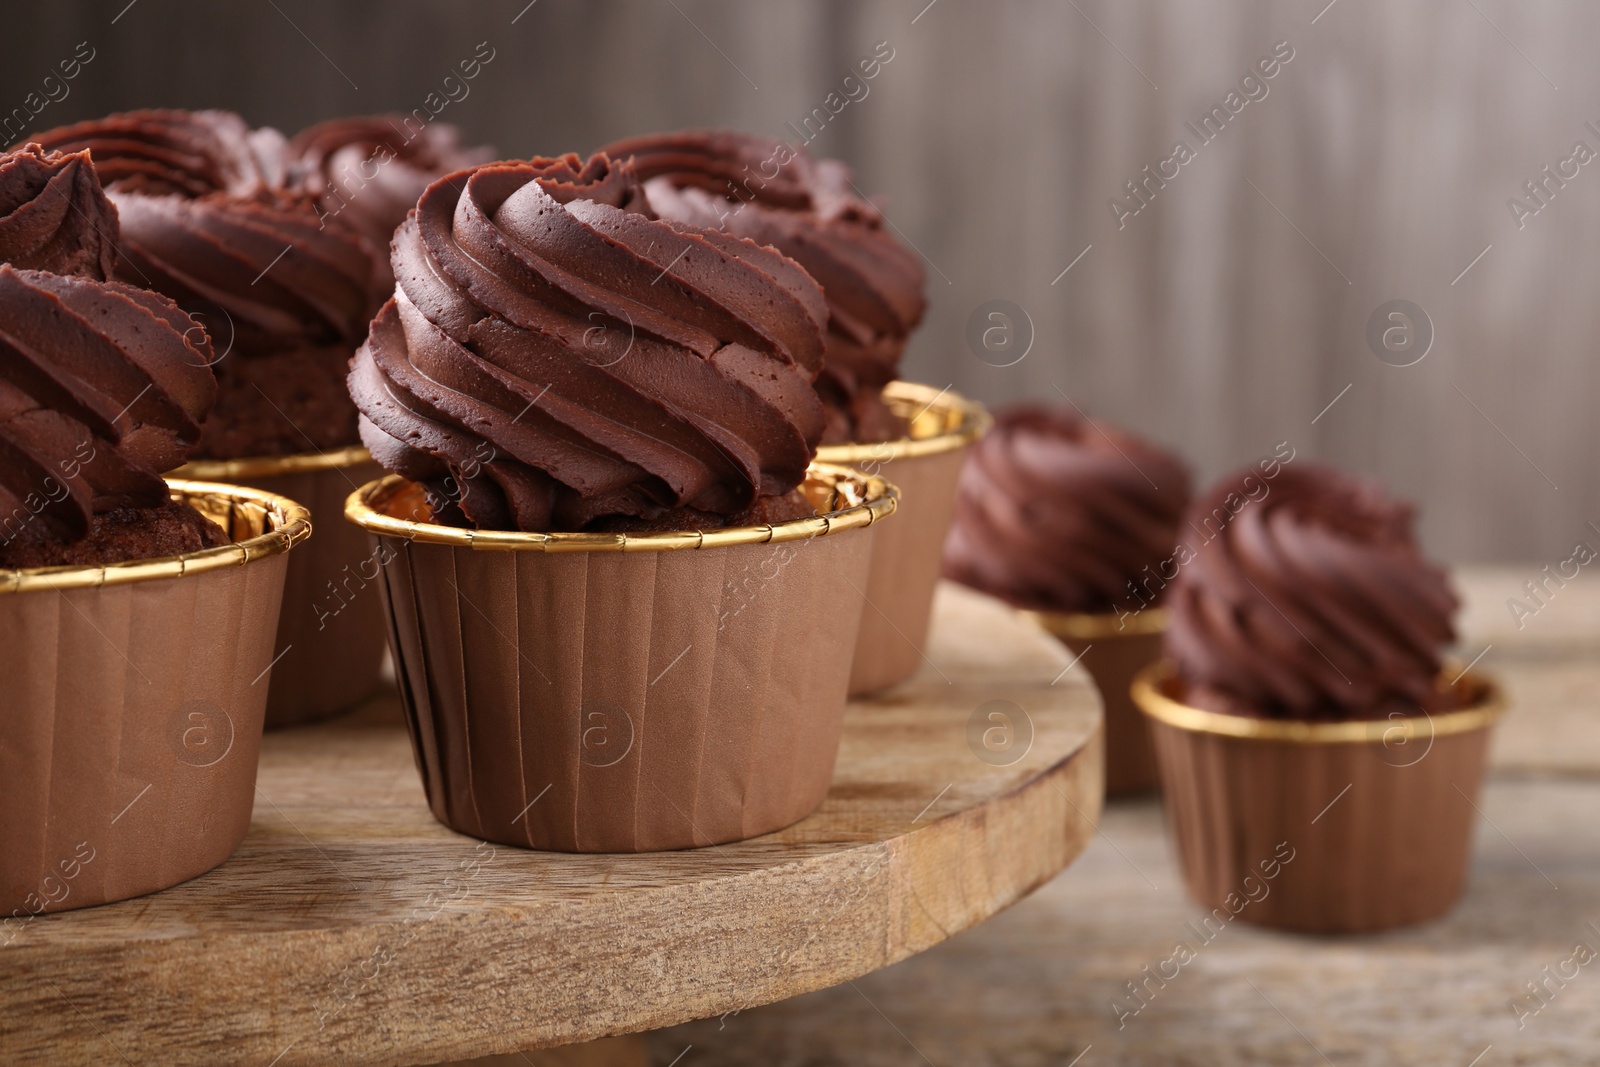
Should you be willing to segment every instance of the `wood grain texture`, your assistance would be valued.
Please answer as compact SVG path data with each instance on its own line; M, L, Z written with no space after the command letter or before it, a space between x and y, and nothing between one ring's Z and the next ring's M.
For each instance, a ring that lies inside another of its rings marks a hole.
M229 107L290 131L335 114L417 109L481 40L497 57L440 116L512 156L585 150L652 129L731 124L786 138L882 40L895 57L816 137L813 149L855 163L862 189L885 196L889 219L929 260L930 315L909 348L905 375L991 402L1060 396L1180 448L1207 479L1271 451L1278 441L1379 477L1422 503L1428 546L1454 559L1542 558L1567 548L1600 509L1591 458L1600 452L1600 365L1592 354L1600 307L1591 297L1600 263L1600 174L1587 165L1520 229L1506 203L1582 139L1598 149L1600 65L1591 61L1600 8L1584 0L1229 0L1127 3L1110 0L810 0L778 4L712 0L530 0L228 4L180 0L126 4L63 0L9 10L0 45L0 108L16 108L86 38L99 51L64 98L39 112L34 130L135 106ZM1420 303L1436 328L1433 350L1414 368L1380 364L1363 339L1368 315L1392 297ZM992 297L1024 306L1036 331L1032 352L1014 367L991 368L970 354L962 337L970 315ZM1280 40L1296 55L1209 145L1187 132ZM1198 155L1121 229L1107 205L1183 138Z
M1158 801L1111 802L1098 826L1102 834L1069 870L1019 906L924 955L843 986L721 1020L714 1019L649 1035L655 1066L663 1067L692 1043L679 1067L725 1067L757 1063L777 1067L899 1067L911 1064L1065 1067L1092 1045L1077 1067L1195 1067L1203 1064L1322 1065L1318 1050L1339 1067L1451 1067L1520 1065L1591 1067L1600 1048L1600 973L1591 962L1562 986L1551 982L1546 1006L1519 1028L1511 1000L1570 957L1577 942L1600 948L1600 809L1600 580L1587 574L1570 584L1519 631L1504 603L1538 568L1491 568L1457 575L1465 600L1461 647L1468 659L1493 644L1479 665L1505 683L1512 706L1496 730L1466 892L1458 908L1438 922L1374 937L1314 939L1233 923L1121 1027L1113 1003L1136 1008L1126 986L1167 956L1205 912L1184 894Z
M734 1011L851 979L928 948L994 914L1052 877L1088 843L1102 788L1099 701L1074 671L1052 684L1069 660L1059 645L995 602L952 587L941 592L929 665L908 686L850 708L833 789L818 812L790 829L742 844L646 856L563 855L484 845L446 830L428 814L393 695L385 696L343 720L271 734L264 745L255 818L241 851L214 873L157 896L32 921L0 951L0 1062L100 1063L116 1058L165 1063L388 1064L428 1062L580 1041ZM968 721L980 704L1013 701L1032 724L1031 747L1009 767L981 761L968 745Z
M534 1051L525 1051L448 1062L435 1067L650 1067L649 1045L639 1034L619 1037L599 1039L595 1041Z

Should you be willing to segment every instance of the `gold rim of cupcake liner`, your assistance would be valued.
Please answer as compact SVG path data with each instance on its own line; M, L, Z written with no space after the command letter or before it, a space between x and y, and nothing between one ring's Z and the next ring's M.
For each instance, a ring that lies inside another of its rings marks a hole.
M1401 744L1413 738L1428 738L1475 731L1493 725L1507 709L1501 688L1485 676L1447 660L1440 677L1459 670L1451 686L1482 695L1469 707L1436 715L1428 714L1370 720L1327 722L1254 718L1210 711L1187 705L1167 695L1162 687L1176 676L1173 662L1163 659L1144 668L1135 678L1130 689L1135 702L1148 717L1183 730L1245 739L1317 744L1356 743Z
M232 459L208 459L192 460L172 473L178 478L217 482L243 478L254 478L348 468L373 461L366 447L355 446L341 449L276 456L257 456Z
M227 545L193 552L112 564L0 570L0 594L101 587L190 576L244 565L259 559L283 553L310 536L312 531L309 510L284 496L248 487L172 478L166 479L174 499L191 505L212 519L239 516L263 531Z
M919 383L895 381L884 387L883 397L889 409L909 422L908 436L888 441L852 443L822 446L817 451L817 461L855 467L869 463L882 463L949 452L971 445L989 429L993 419L983 406L947 388L941 390Z
M882 478L832 464L813 463L807 469L807 482L815 484L827 478L823 489L846 493L848 506L817 516L768 525L654 533L542 533L467 529L406 519L387 514L381 509L397 492L414 484L393 473L362 486L346 499L345 518L371 533L427 543L491 551L587 552L638 552L684 550L806 540L873 524L893 513L899 504L899 489Z
M1120 617L1115 613L1076 613L1030 610L1022 610L1022 615L1057 637L1086 641L1107 640L1124 637L1160 634L1166 629L1168 618L1166 609L1152 607L1129 613Z

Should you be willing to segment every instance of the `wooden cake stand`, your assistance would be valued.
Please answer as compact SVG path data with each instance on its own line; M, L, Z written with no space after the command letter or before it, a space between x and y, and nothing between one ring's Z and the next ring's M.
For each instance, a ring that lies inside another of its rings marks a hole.
M849 708L832 791L819 811L789 829L744 843L649 855L567 855L493 846L448 831L428 813L393 690L337 721L270 734L263 745L254 818L243 847L220 869L163 893L102 907L38 917L0 940L0 1061L75 1064L419 1064L588 1042L742 1010L847 981L922 951L1004 909L1063 869L1093 837L1102 798L1099 700L1060 646L996 602L948 586L941 590L928 662L912 682ZM536 1064L634 1062L638 1046L622 1040L504 1059Z

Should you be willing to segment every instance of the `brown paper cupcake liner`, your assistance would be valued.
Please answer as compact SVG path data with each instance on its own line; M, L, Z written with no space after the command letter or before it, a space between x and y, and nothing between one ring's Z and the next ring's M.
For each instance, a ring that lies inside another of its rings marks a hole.
M226 860L243 838L250 819L272 644L290 547L310 536L307 511L292 501L249 488L172 480L172 494L219 522L235 543L199 552L106 566L0 571L0 656L7 690L0 758L0 945L20 935L32 915L105 903L160 890L206 872Z
M770 526L657 534L542 534L469 530L431 525L418 487L391 475L351 495L346 515L389 549L382 581L396 671L430 807L439 821L465 834L513 845L557 851L634 852L697 847L753 837L793 824L820 804L831 782L859 613L847 589L864 584L876 523L894 511L898 492L881 479L813 464L806 488L820 516Z
M1235 916L1251 923L1315 933L1371 932L1434 919L1453 908L1463 889L1490 731L1505 704L1493 682L1466 670L1451 684L1469 705L1462 710L1431 716L1331 723L1256 719L1208 712L1177 701L1170 664L1147 667L1134 682L1134 698L1148 717L1165 795L1169 826L1189 890L1200 903L1217 911L1219 922Z
M308 509L317 525L315 538L290 557L275 647L279 659L273 669L266 713L267 729L321 720L353 705L371 693L379 682L385 648L385 619L377 584L379 565L363 531L341 520L344 502L351 491L384 473L363 447L331 452L191 462L177 473L181 476L250 486L298 501Z
M945 540L952 520L957 481L970 446L987 430L992 420L982 406L949 390L897 380L886 387L883 396L890 409L909 423L908 436L892 441L825 446L818 450L817 461L849 467L890 478L902 493L897 520L876 537L867 582L856 591L862 604L862 617L849 690L851 697L875 692L909 678L922 663Z
M1025 613L1069 648L1092 677L1103 701L1106 739L1105 768L1106 792L1109 797L1136 795L1155 791L1159 786L1159 775L1146 721L1132 697L1131 685L1138 672L1161 656L1161 639L1166 623L1166 612L1155 607L1120 618L1115 614L1032 612Z

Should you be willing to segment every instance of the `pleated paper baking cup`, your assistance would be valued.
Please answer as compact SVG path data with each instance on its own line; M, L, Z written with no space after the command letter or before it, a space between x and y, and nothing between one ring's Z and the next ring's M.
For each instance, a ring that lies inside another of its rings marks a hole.
M246 485L298 501L308 508L316 525L315 537L290 557L275 647L283 654L273 670L266 714L266 728L271 729L324 719L359 702L374 690L379 680L385 646L385 618L376 585L379 566L362 531L341 520L344 503L351 491L384 473L363 447L328 452L191 462L176 473L184 477Z
M865 583L873 538L896 507L897 491L881 479L832 466L812 465L805 488L819 516L769 526L645 534L546 534L468 530L431 524L421 488L392 475L351 495L345 512L384 550L383 589L398 680L430 807L440 822L470 836L529 848L583 852L635 852L689 848L751 838L795 823L820 805L832 777L860 611L848 589Z
M131 898L175 885L222 864L239 844L249 825L273 642L289 549L310 535L307 511L289 499L242 487L174 480L170 489L230 532L233 544L197 552L112 565L0 571L0 662L5 680L4 725L0 730L0 916L0 944L23 935L32 915Z
M1025 612L1072 651L1080 667L1088 671L1101 695L1104 710L1106 742L1105 763L1106 794L1110 797L1136 795L1157 790L1159 777L1146 719L1132 699L1131 685L1138 672L1159 658L1167 614L1161 608L1150 608L1126 615L1089 613Z
M1188 888L1222 923L1235 916L1257 924L1315 933L1371 932L1430 920L1446 913L1457 903L1464 885L1490 733L1504 706L1499 690L1487 677L1448 666L1439 683L1457 692L1464 708L1438 715L1331 723L1259 719L1214 713L1183 704L1169 664L1147 667L1134 682L1134 697L1149 719L1166 801L1168 821Z
M817 461L849 467L889 478L902 492L897 519L874 540L873 557L866 583L855 591L863 609L849 692L853 697L878 691L909 678L921 664L931 618L933 597L940 576L943 547L952 519L957 482L970 447L992 424L984 407L951 391L897 380L886 387L883 396L889 407L909 424L907 436L891 441L826 446L818 450Z

